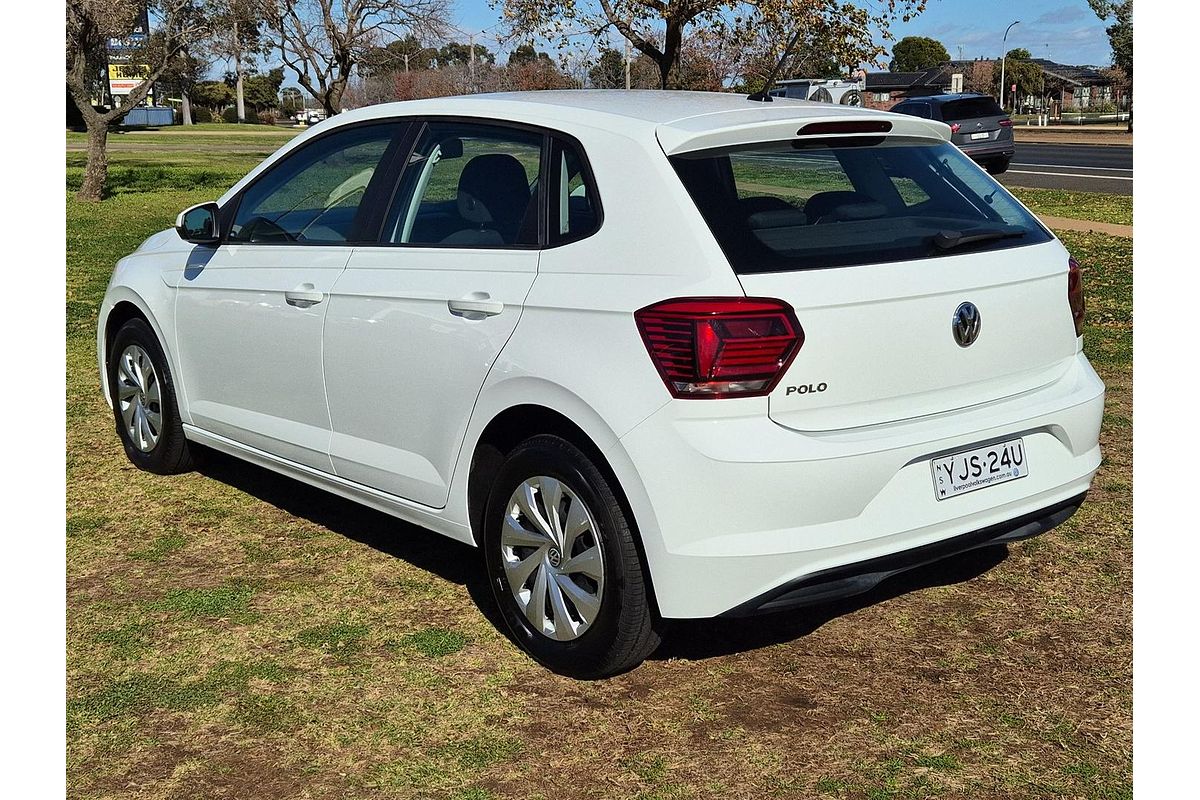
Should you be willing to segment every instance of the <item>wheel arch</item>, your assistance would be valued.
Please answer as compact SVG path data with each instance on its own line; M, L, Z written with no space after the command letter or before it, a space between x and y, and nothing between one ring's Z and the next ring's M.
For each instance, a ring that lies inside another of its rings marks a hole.
M97 355L101 376L101 383L105 399L111 406L111 395L108 377L108 370L111 346L116 335L122 326L132 319L141 319L149 325L165 355L173 382L179 387L180 375L174 354L173 342L166 335L160 323L140 294L127 286L114 286L109 289L98 320L97 339ZM180 390L176 394L181 416L185 422L189 420Z
M569 413L564 408L538 400L513 403L493 412L470 447L466 479L466 511L472 536L476 545L481 547L483 518L490 489L507 453L532 436L543 434L557 435L575 445L589 457L609 482L631 526L647 583L648 592L654 613L658 614L650 559L647 553L646 534L657 530L653 515L647 503L644 488L618 438L595 413Z

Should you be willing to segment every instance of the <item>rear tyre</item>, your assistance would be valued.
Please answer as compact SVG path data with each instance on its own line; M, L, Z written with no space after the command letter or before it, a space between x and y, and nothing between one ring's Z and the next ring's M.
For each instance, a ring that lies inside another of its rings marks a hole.
M1002 174L1008 170L1011 159L1009 158L1003 158L999 159L994 159L986 163L986 168L989 174L996 175Z
M483 545L490 584L502 616L515 642L541 664L560 674L587 679L607 677L637 666L656 648L660 640L632 527L607 479L585 453L563 438L541 434L522 443L507 456L492 487L484 519Z
M109 350L108 377L117 432L129 460L140 469L163 475L186 472L192 468L192 462L179 415L172 377L164 354L152 330L144 320L136 318L125 323L118 331Z

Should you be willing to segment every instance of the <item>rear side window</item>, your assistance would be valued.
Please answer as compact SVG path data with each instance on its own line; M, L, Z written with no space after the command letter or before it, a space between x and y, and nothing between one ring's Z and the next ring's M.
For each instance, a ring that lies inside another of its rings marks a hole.
M423 129L410 156L385 227L387 241L395 244L492 248L537 246L539 237L539 189L542 151L545 139L542 134L525 130L465 122L431 122Z
M1023 246L1048 241L1051 235L995 181L951 144L899 138L826 142L778 142L674 156L670 161L737 273L773 272L900 261Z
M942 120L952 121L985 117L994 117L1005 116L1005 112L1000 107L996 101L989 97L976 97L950 101L942 104Z
M902 103L892 109L897 114L906 114L909 116L919 116L920 119L926 120L931 119L931 115L929 103Z

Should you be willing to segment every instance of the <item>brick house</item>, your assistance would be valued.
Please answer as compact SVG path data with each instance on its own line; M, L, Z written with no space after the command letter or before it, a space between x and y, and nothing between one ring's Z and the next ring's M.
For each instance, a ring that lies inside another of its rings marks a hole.
M955 91L962 92L978 91L986 93L990 91L993 65L999 64L990 60L953 61L921 71L900 73L886 72L865 73L864 105L870 108L888 110L905 98L942 94Z
M1045 59L1032 59L1042 70L1049 102L1059 111L1072 108L1084 111L1109 103L1119 108L1128 108L1128 97L1126 89L1114 81L1112 76L1093 67L1064 65ZM1040 106L1038 97L1030 95L1022 98L1022 105Z

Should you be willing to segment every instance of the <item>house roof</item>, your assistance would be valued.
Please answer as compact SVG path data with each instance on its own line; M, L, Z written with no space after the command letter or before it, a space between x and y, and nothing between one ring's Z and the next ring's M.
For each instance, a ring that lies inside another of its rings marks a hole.
M1060 64L1049 60L1037 58L1031 61L1036 64L1047 74L1076 85L1102 85L1112 83L1110 79L1101 74L1097 69L1087 66L1072 66Z

